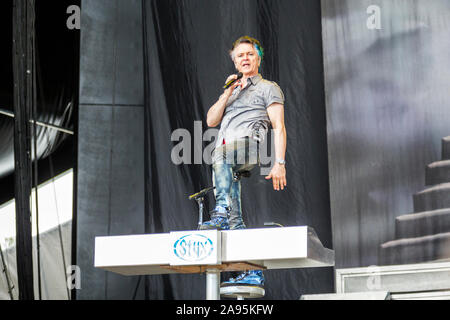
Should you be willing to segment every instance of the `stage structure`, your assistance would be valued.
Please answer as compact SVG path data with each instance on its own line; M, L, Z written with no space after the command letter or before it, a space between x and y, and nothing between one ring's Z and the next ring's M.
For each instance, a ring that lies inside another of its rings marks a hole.
M225 271L263 270L280 269L322 267L334 265L334 251L324 248L313 229L306 226L299 227L265 228L222 231L215 230L201 231L182 231L159 234L133 235L125 236L97 237L95 244L95 267L123 275L150 275L179 273L183 274L206 273L206 300L220 300L220 272Z
M235 72L228 55L229 45L243 33L253 36L262 42L266 54L261 67L262 77L278 82L286 95L286 122L288 145L286 157L289 179L287 191L276 193L256 174L249 178L243 188L243 209L248 227L260 227L266 221L276 221L284 225L313 227L326 247L334 249L336 269L395 263L393 257L379 258L380 246L398 238L406 226L420 226L419 235L431 230L404 213L422 213L414 218L431 218L423 213L448 208L418 208L410 197L423 189L424 166L437 162L443 171L439 140L448 135L450 114L448 106L449 58L449 42L445 41L450 25L448 1L402 1L380 0L374 4L371 0L201 1L157 1L83 0L82 7L80 82L80 100L77 261L83 271L86 286L77 293L80 299L140 298L149 299L172 299L195 298L204 291L194 275L163 274L140 278L124 277L93 267L93 247L94 237L134 234L161 234L195 227L193 215L198 209L186 196L211 184L210 167L198 157L210 142L203 134L206 129L205 115L220 93L224 76ZM299 294L333 292L332 268L296 269L267 271L266 298L291 299ZM172 133L178 129L186 131L199 142L190 144L191 159L179 165L172 162L171 153L178 141L170 141ZM404 251L401 244L389 252ZM422 242L422 248L437 248ZM426 195L438 193L432 189ZM197 285L198 292L189 289Z
M302 300L450 300L450 262L440 261L442 262L380 266L374 266L362 268L356 268L336 269L336 293L304 295L300 296Z
M289 147L286 156L289 186L284 192L274 192L272 185L257 171L242 183L242 201L245 223L250 228L260 228L269 220L288 226L309 226L314 228L325 247L332 249L327 157L320 4L317 0L261 1L221 1L83 0L81 4L80 95L78 138L78 163L76 263L82 271L82 288L77 291L77 299L139 299L154 300L202 299L205 291L203 277L198 274L164 274L149 276L124 276L93 267L95 237L140 234L159 234L196 228L197 205L187 197L196 191L211 185L211 167L201 155L203 150L213 141L207 139L206 113L222 90L224 78L235 71L228 53L229 47L239 36L249 35L259 39L266 51L261 71L263 78L278 82L286 95L285 116ZM333 291L333 267L324 268L274 269L266 275L265 299L296 299L301 294ZM173 147L180 142L170 140L176 130L188 131L192 138L190 163L175 164L171 157ZM205 213L212 208L212 196L205 199Z

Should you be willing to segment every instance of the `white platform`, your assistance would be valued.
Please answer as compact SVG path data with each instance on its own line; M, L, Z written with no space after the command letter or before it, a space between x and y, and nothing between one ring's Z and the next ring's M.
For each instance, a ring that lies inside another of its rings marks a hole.
M254 269L273 269L319 267L334 266L334 251L324 248L313 229L305 226L298 227L268 228L225 231L220 231L221 243L221 265L216 267L226 266L222 270L230 271L248 269L247 263ZM134 235L123 236L95 237L95 267L124 275L146 275L180 273L201 273L205 271L205 266L195 268L171 267L170 262L170 255L173 251L174 245L171 241L170 233L158 234ZM202 232L196 230L191 233Z
M322 294L302 295L300 300L390 300L391 298L390 293L386 291L381 291L379 292L358 292L346 293L326 294Z

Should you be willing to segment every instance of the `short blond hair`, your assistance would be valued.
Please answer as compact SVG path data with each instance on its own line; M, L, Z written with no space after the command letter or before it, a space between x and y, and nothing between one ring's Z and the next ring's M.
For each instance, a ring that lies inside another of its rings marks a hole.
M233 62L235 57L234 54L235 48L239 45L243 43L248 43L253 45L258 54L261 59L262 60L264 53L264 51L260 43L257 39L247 36L243 36L239 38L233 43L231 50L229 52L231 58Z

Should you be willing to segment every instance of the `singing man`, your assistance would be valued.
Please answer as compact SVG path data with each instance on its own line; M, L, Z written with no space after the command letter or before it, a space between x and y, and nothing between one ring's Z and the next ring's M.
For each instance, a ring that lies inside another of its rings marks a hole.
M207 123L209 127L217 127L220 123L220 128L213 155L213 182L216 189L215 199L217 204L211 213L211 220L202 224L201 229L205 230L210 229L229 230L246 228L242 217L241 200L241 186L240 179L235 179L235 174L244 171L249 171L259 164L259 144L265 139L269 129L273 128L276 161L266 179L271 180L275 191L283 190L286 186L285 154L286 150L286 131L284 121L284 94L278 85L274 82L263 79L259 72L259 68L263 58L263 49L259 41L248 36L242 36L234 42L230 51L230 55L238 74L230 75L226 81L227 85L233 81L209 110L207 116ZM261 271L250 270L223 283L222 286L233 285L253 285L262 287L264 283L264 277Z

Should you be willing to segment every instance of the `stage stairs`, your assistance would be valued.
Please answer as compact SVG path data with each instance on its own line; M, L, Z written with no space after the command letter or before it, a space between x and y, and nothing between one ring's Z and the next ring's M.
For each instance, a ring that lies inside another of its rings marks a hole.
M396 217L395 225L395 239L381 245L379 253L379 266L373 266L361 268L336 269L336 293L303 295L299 299L306 300L383 300L387 299L398 300L441 299L450 300L450 136L442 139L441 159L426 166L425 171L425 189L413 195L413 202L414 212Z
M426 166L425 177L426 188L419 192L413 195L413 201L414 213L402 215L397 217L395 223L395 240L389 241L381 245L379 253L379 265L393 265L417 263L446 259L450 259L450 136L442 138L442 160L434 162Z

